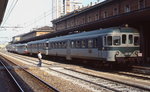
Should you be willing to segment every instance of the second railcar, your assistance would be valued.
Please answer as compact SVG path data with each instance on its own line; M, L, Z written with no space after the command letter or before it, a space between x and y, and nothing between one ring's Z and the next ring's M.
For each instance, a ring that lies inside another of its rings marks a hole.
M50 55L59 56L63 56L67 58L65 59L71 60L72 58L76 58L94 60L100 60L113 62L119 60L137 60L138 56L138 53L140 53L139 46L139 32L135 29L127 27L112 27L114 28L109 28L98 30L87 32L80 33L76 34L58 37L54 38L50 38L48 43L49 45L48 54Z

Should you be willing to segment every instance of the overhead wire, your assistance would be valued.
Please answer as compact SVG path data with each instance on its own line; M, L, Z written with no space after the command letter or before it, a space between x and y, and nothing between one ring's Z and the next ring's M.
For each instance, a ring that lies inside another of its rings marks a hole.
M18 0L15 1L14 0L11 4L7 14L6 17L5 17L3 22L2 23L3 26L7 21L9 17L12 12L18 1Z
M25 22L27 23L23 23L28 25L24 26L25 28L30 26L34 24L35 22L36 19L36 21L37 22L41 21L41 20L46 18L48 16L54 13L53 12L52 10L48 10L47 12L43 12L45 13L39 16L35 19L33 20L31 20L33 21L29 23Z

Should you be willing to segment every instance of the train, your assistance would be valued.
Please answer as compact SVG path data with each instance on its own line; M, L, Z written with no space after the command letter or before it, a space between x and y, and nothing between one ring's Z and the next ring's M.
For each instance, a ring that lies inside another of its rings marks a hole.
M89 32L84 32L73 34L62 36L45 39L27 42L28 43L18 44L11 44L6 47L6 49L10 52L15 52L21 54L31 54L29 55L35 54L39 51L44 55L48 56L52 56L63 57L67 59L67 60L80 59L88 60L90 61L95 60L101 62L115 62L120 63L136 61L142 57L138 55L142 54L140 52L140 35L138 31L138 30L135 29L130 27L112 27L110 28L100 29L88 31Z

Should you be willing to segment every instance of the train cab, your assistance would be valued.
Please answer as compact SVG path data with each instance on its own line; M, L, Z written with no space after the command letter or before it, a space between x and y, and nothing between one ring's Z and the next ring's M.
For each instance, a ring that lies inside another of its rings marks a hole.
M140 52L139 47L140 49L140 41L139 37L140 38L139 34L137 30L132 28L119 28L121 29L116 29L110 33L104 36L104 42L103 57L107 59L107 61L119 61L130 60L134 60L134 57L140 57L138 56Z

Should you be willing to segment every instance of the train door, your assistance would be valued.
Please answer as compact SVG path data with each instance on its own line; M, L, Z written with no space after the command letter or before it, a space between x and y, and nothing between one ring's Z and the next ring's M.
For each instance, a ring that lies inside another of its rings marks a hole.
M44 47L45 51L45 54L48 55L48 51L49 45L48 40L45 44L45 49Z
M70 44L70 40L67 40L66 45L67 46L66 49L66 58L67 60L71 60L71 51Z
M103 44L103 36L99 36L98 39L98 50L99 54L98 52L100 59L103 55L103 47L104 49Z

